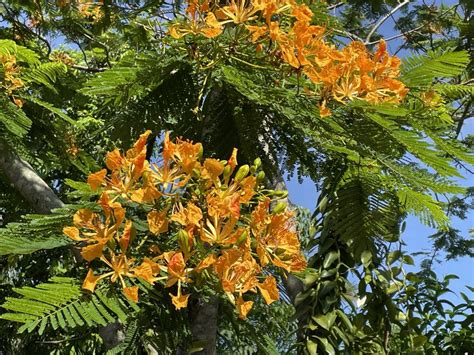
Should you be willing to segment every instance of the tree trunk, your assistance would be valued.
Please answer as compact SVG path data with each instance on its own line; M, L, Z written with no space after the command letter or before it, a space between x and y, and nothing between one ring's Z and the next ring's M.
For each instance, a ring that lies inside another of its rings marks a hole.
M55 208L59 208L64 206L63 202L58 198L54 192L48 185L34 170L29 163L25 161L20 157L4 142L0 140L0 169L3 174L8 180L37 213L48 214ZM120 323L116 322L100 328L99 333L103 340L106 349L110 349L115 346L123 340L125 336Z
M50 213L52 209L64 206L62 202L48 185L34 170L29 163L22 159L14 152L10 148L5 142L0 141L0 169L8 180L30 205L36 212L44 214Z
M218 314L218 306L219 300L217 296L211 296L208 302L205 302L200 299L195 300L194 302L190 304L189 314L191 326L191 331L193 338L193 343L197 343L198 347L202 347L204 349L194 354L207 355L216 355L216 349L217 328Z

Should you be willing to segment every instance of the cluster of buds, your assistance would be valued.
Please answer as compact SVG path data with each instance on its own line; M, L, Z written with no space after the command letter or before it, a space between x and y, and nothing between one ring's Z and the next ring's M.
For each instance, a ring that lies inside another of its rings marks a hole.
M172 37L179 38L188 35L202 35L209 38L216 37L222 33L226 24L232 23L247 30L258 51L266 50L268 56L276 57L293 68L297 72L302 73L317 87L320 98L319 110L322 117L332 115L327 103L332 99L343 103L355 99L363 100L372 103L381 103L385 102L398 103L404 98L408 91L402 82L398 80L400 59L388 55L385 42L381 41L378 49L374 54L370 53L362 42L353 42L344 48L339 49L324 40L326 29L320 26L312 25L313 13L306 4L297 4L295 0L232 0L229 5L222 7L211 3L207 0L188 0L185 21L170 25L169 32Z
M170 141L168 132L164 138L162 153L156 161L151 163L146 160L146 144L150 131L146 131L124 155L117 149L107 154L106 161L107 168L90 175L87 182L98 197L95 208L78 210L74 217L74 226L64 227L64 233L78 243L83 257L90 267L82 287L93 292L99 281L108 278L112 283L119 281L126 296L138 302L138 278L158 287L176 289L169 295L176 309L186 307L194 285L211 287L217 292L223 292L236 307L241 318L245 318L254 303L248 295L260 292L268 305L279 298L276 279L270 272L280 269L290 272L303 271L306 266L295 229L292 213L281 202L272 208L271 201L280 197L278 192L265 190L262 184L264 173L260 169L261 162L258 158L252 166L244 165L237 169L237 149L226 162L211 158L203 159L203 145L184 140Z

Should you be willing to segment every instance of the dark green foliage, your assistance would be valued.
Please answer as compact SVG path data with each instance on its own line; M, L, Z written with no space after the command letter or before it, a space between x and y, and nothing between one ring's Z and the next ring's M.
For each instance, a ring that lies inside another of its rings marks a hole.
M59 329L70 330L77 327L91 327L97 325L104 325L119 320L126 323L131 302L121 300L115 295L109 295L98 289L92 296L84 295L75 279L60 277L53 277L49 283L40 284L35 287L27 287L12 289L23 298L6 298L6 302L1 306L8 311L0 315L2 319L23 323L18 332L37 332L40 336L44 332L46 327L51 327L55 330Z

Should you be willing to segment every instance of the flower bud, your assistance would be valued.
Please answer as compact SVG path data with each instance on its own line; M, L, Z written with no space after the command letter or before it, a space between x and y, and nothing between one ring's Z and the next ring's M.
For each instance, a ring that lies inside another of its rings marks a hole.
M280 191L274 191L273 195L278 198L281 199L287 198L288 195L288 191L282 190L278 190Z
M261 171L257 174L257 178L256 178L258 183L260 183L264 181L265 177L265 173L262 171Z
M240 236L237 241L236 244L238 246L239 246L245 242L248 236L248 235L247 231L244 231Z
M181 229L178 233L177 236L178 244L179 244L181 249L185 255L188 255L190 250L189 245L189 237L188 232L184 231L186 230Z
M234 180L236 181L240 181L248 175L250 170L249 165L244 165L240 167L235 176Z
M257 170L261 165L262 163L260 158L257 158L254 160L253 167L254 165Z
M280 202L276 204L272 212L276 214L283 212L286 208L287 207L287 203L284 202Z
M197 143L199 144L199 148L198 157L199 159L202 158L204 150L203 149L203 145L201 143Z
M231 166L227 165L226 165L224 169L223 174L224 178L226 179L231 175L232 171Z

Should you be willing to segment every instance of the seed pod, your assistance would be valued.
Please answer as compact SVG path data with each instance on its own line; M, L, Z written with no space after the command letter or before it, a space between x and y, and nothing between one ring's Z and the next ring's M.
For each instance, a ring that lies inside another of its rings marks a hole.
M244 165L240 167L235 176L234 180L238 182L239 181L240 181L244 178L249 174L250 169L249 165Z

